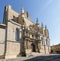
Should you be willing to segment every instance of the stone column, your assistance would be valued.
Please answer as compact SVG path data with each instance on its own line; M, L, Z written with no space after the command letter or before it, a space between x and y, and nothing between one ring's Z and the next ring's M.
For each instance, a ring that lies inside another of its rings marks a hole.
M24 56L26 56L25 48L24 43L25 39L24 38L24 30L23 25L20 30L20 51L19 55Z

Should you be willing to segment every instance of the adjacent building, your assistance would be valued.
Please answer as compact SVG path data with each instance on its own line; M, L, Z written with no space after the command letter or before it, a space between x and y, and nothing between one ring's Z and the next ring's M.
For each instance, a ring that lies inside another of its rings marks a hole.
M51 46L51 53L56 54L60 54L60 44L55 45Z

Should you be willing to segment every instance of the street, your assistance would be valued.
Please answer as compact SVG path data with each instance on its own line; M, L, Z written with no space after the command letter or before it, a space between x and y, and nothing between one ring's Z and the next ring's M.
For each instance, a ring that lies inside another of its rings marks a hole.
M60 61L60 55L50 55L48 56L40 56L33 58L25 60L26 61Z

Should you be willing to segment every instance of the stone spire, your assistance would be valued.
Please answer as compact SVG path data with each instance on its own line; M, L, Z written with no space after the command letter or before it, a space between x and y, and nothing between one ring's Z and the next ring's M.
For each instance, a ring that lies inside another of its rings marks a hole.
M44 28L43 22L42 24L41 22L41 27Z
M23 7L21 10L21 13L25 13L25 11Z
M38 23L38 17L36 20L36 25L40 25Z
M45 31L47 29L47 25L45 25Z
M44 26L42 22L41 25L42 34L44 34Z
M26 12L27 16L27 18L29 18L29 14L30 13Z
M49 36L49 32L47 28L47 25L45 25L45 34L48 38Z

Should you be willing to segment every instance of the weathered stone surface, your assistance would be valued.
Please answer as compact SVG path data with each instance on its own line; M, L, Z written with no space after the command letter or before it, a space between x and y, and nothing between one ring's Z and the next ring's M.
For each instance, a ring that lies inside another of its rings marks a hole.
M40 27L37 19L36 22L37 23L33 23L30 18L27 12L23 9L21 10L21 14L19 14L12 9L10 5L9 5L5 7L4 14L4 22L3 20L4 24L2 27L0 24L0 55L5 55L5 58L16 58L18 55L18 53L20 57L22 55L20 54L25 55L26 52L26 56L31 56L32 54L32 52L39 52L41 54L49 54L50 50L50 42L48 29L45 27L44 29L43 23ZM4 26L5 25L7 26Z

